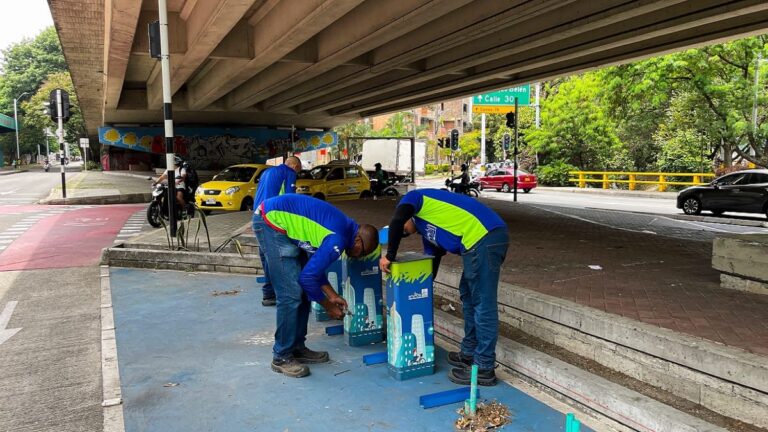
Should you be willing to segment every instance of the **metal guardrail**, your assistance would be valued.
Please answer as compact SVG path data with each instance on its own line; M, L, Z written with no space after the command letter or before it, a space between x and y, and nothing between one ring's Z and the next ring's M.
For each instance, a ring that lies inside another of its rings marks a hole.
M588 183L602 183L602 189L609 189L611 183L629 184L629 190L636 190L637 184L655 184L659 185L659 191L666 191L668 186L672 185L689 186L707 184L702 180L705 178L715 178L715 173L671 173L649 172L616 172L594 171L572 171L568 173L576 178L568 178L571 183L577 183L579 188L585 188ZM671 177L690 177L692 181L667 181ZM647 179L654 176L656 180Z

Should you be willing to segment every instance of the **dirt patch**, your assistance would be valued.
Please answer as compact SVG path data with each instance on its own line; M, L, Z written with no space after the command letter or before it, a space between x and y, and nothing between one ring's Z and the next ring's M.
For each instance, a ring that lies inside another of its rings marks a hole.
M224 291L214 291L210 294L213 296L233 296L237 295L242 291L235 289L234 290Z
M456 411L461 417L455 421L455 425L456 429L461 431L484 432L501 429L507 424L511 423L511 416L509 408L505 405L495 401L484 403L477 403L476 412L474 416L468 413L463 407Z

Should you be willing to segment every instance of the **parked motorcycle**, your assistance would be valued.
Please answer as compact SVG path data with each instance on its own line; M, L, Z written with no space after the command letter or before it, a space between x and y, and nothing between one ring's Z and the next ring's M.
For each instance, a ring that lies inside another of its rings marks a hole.
M477 178L472 178L465 188L461 186L461 180L459 179L451 180L449 177L445 182L446 188L456 193L463 193L467 195L475 198L480 196L480 184Z
M49 172L50 167L51 167L50 163L46 160L44 163L43 167L45 172Z
M167 223L169 222L168 211L168 187L166 182L152 184L152 199L147 210L147 220L150 225L156 228L162 227L163 223L161 219ZM191 203L187 203L187 208L183 209L176 205L176 220L179 221L185 217L194 215L195 206Z

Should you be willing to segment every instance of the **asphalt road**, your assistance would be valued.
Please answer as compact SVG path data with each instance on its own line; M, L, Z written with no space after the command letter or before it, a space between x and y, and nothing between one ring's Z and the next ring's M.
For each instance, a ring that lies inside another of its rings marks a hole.
M0 175L0 206L5 205L9 205L32 204L48 196L52 188L61 184L61 177L59 169L59 165L54 165L47 173L37 166L33 170L16 174L4 175ZM72 175L80 171L80 167L69 166L66 175Z
M675 218L684 214L677 208L675 199L654 198L596 193L558 191L546 188L537 188L527 194L518 192L518 204L531 205L564 217L574 218L619 229L661 235L695 241L711 241L717 234L732 233L768 233L767 228L703 221L680 220ZM512 193L497 192L493 190L486 190L481 193L481 198L508 202L512 205L514 197ZM730 218L737 223L741 220L767 222L762 215L729 213ZM444 186L444 178L418 181L420 187L440 188Z

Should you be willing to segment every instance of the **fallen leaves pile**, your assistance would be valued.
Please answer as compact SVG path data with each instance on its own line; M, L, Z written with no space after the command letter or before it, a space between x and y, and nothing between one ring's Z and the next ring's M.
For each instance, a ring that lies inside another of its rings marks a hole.
M509 409L504 405L496 401L488 403L478 403L475 416L470 416L469 413L465 413L463 407L456 411L461 417L455 421L455 427L460 431L483 432L502 428L511 422L511 417Z

